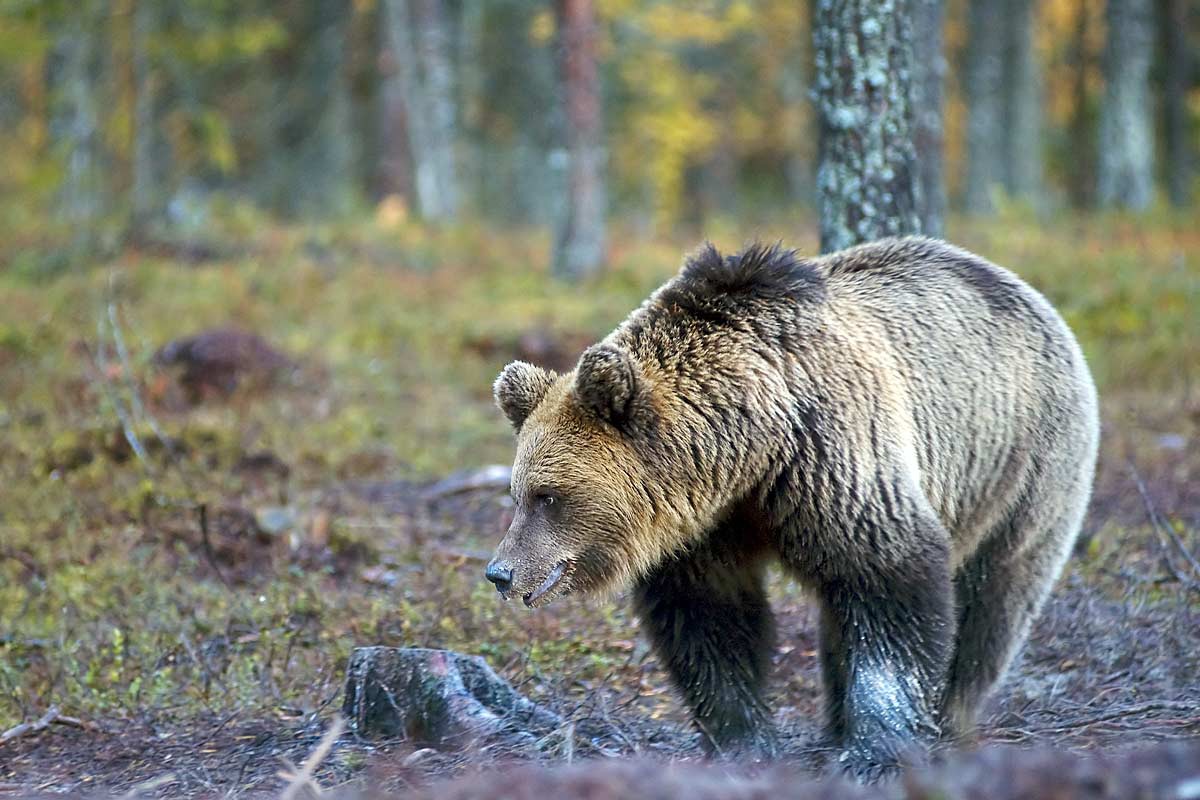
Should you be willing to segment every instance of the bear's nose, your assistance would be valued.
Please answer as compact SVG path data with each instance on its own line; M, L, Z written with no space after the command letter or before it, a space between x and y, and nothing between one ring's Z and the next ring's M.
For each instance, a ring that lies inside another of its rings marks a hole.
M513 576L513 570L506 562L494 560L488 564L485 573L486 579L493 583L499 592L503 593L510 590L512 586Z

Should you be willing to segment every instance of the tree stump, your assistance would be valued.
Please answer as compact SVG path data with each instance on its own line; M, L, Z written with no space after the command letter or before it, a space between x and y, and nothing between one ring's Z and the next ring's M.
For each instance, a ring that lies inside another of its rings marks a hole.
M419 648L364 647L353 650L348 665L343 713L360 737L399 737L435 747L459 746L472 741L484 740L519 747L533 747L538 739L562 726L561 717L521 696L481 658L451 651Z

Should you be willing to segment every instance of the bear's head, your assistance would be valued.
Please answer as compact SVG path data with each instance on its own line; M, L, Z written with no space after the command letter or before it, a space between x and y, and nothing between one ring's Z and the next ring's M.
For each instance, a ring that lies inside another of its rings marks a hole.
M659 555L648 551L648 527L654 510L646 490L646 463L637 446L650 435L655 421L650 386L636 358L616 345L601 342L585 351L573 372L560 375L520 361L505 366L494 385L495 399L518 433L511 488L515 508L512 522L485 574L506 598L517 594L532 608L568 593L602 592L627 582Z

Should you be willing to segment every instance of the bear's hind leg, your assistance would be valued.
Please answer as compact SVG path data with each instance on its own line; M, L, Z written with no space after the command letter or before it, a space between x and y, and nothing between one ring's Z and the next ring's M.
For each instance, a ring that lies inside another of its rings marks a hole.
M957 638L942 709L943 728L948 737L967 738L974 732L976 713L1002 678L1012 659L1024 643L1066 559L1080 525L1083 504L1082 500L1052 520L1015 518L987 539L978 551L959 568L955 577L958 613Z
M710 752L719 755L775 756L777 748L776 737L762 693L774 640L774 624L764 585L765 565L760 558L744 561L702 548L663 564L636 586L635 599L642 625L655 650L687 704Z
M915 548L891 565L861 561L854 570L821 579L821 661L827 701L828 737L838 749L838 766L863 780L874 780L898 768L906 755L920 755L920 748L933 744L940 734L938 708L944 689L953 641L952 585L949 570L947 537L938 524L918 522L906 531Z

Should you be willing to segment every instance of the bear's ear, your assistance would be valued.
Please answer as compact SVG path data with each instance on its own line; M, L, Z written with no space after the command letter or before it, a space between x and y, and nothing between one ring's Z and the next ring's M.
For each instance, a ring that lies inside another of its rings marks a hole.
M505 367L495 381L493 391L497 406L501 409L517 431L521 429L524 422L541 401L556 377L554 373L522 361L514 361Z
M611 345L602 343L591 346L583 353L577 366L574 390L581 405L601 419L618 427L629 418L639 394L643 388L640 367L628 352Z

